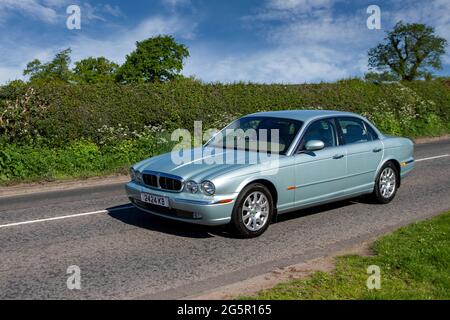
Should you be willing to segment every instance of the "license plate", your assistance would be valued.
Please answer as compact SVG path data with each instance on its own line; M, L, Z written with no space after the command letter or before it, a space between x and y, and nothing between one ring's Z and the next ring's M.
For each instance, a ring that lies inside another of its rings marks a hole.
M169 207L169 200L168 198L163 196L159 196L147 193L141 193L141 201L151 204L165 207Z

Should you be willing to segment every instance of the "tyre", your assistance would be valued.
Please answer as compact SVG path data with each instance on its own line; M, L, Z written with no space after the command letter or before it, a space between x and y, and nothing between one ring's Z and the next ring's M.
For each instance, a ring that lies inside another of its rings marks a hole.
M257 183L249 185L242 190L238 197L235 205L233 209L232 217L230 225L233 233L239 237L248 238L257 237L266 231L272 218L274 210L273 198L269 190L264 185Z
M392 201L396 194L399 184L399 174L397 169L395 165L391 162L387 162L381 169L377 177L372 195L373 200L377 202L377 203L386 204Z

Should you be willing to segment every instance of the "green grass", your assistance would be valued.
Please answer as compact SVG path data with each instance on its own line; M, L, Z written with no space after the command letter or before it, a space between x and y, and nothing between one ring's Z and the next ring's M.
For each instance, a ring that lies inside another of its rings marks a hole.
M153 137L121 141L113 145L99 146L91 142L85 141L72 142L63 147L34 146L12 145L0 146L0 185L9 185L21 182L46 181L60 180L119 174L127 174L131 165L143 159L168 151L170 144L159 144L158 144Z
M255 297L241 297L245 299L272 299L276 300L305 299L428 299L450 299L450 211L440 216L428 221L413 224L403 228L376 241L373 247L376 255L367 257L352 255L337 258L336 269L332 273L317 272L307 279L298 279L280 284L273 288L259 292ZM376 265L380 267L381 273L381 289L368 290L366 284L369 275L366 269L371 265Z

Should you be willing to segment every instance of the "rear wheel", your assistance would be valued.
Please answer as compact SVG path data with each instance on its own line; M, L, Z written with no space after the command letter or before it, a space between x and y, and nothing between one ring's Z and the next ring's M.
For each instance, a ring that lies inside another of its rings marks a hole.
M238 197L232 213L231 227L233 232L238 236L247 238L256 237L260 235L266 231L268 227L272 217L274 209L273 206L273 199L269 190L262 184L255 183L248 186L242 191Z
M396 194L398 187L399 183L399 177L398 170L392 162L387 162L381 169L377 177L375 184L374 190L372 196L376 202L384 204L391 202L394 198Z

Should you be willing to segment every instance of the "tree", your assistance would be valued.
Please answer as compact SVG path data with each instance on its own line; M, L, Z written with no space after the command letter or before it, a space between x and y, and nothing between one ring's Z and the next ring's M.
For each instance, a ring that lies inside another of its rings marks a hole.
M396 24L393 30L388 32L384 42L369 50L369 67L381 72L385 71L389 71L397 75L400 79L410 81L422 77L432 69L442 69L441 57L445 52L445 48L448 41L436 35L433 28L422 24L406 24L401 21Z
M188 48L185 45L177 43L172 36L159 36L136 43L136 50L126 56L126 62L118 69L117 80L122 83L139 82L161 82L170 81L178 78L183 67L183 60L189 56Z
M116 63L112 62L107 59L103 57L93 58L95 57L90 57L75 63L74 71L75 79L78 83L83 83L87 84L100 83L111 82L115 80L116 73L119 67Z
M22 94L26 90L27 86L25 82L21 80L14 80L9 82L5 85L1 85L0 88L0 99L5 99L12 100L16 99L18 95Z
M71 49L69 48L56 54L54 59L48 63L42 64L40 60L36 59L28 63L23 73L25 75L30 75L30 81L43 80L59 80L67 82L72 78L72 72L69 67L71 59L70 58Z

